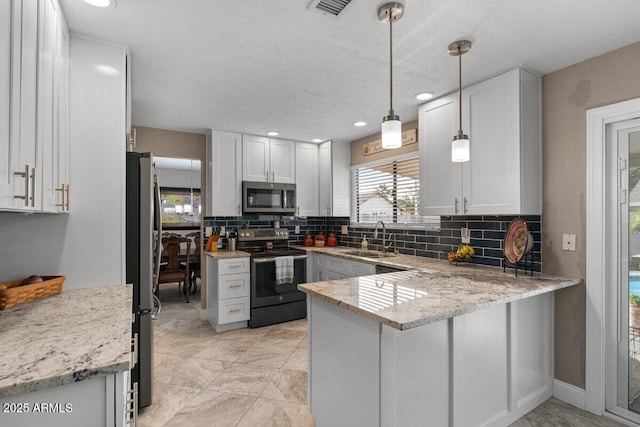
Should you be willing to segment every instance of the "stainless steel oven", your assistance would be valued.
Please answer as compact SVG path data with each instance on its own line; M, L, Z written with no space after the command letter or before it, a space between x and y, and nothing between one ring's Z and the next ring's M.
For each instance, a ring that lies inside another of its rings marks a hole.
M288 231L284 229L247 229L238 231L238 249L246 251L251 253L250 275L250 285L251 289L250 302L251 312L249 324L252 328L299 319L306 317L306 294L297 289L297 285L306 282L306 251L288 246Z
M242 190L242 198L243 213L272 213L295 214L296 208L296 184L288 184L264 182L259 182L243 181Z

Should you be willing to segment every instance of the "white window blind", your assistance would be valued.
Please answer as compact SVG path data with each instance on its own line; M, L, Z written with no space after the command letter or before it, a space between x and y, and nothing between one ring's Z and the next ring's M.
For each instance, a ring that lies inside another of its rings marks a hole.
M419 215L420 191L419 166L419 159L416 157L407 159L391 161L384 163L357 166L352 168L352 221L358 223L374 223L380 219L387 224L423 225L427 224L439 226L439 217L428 217Z

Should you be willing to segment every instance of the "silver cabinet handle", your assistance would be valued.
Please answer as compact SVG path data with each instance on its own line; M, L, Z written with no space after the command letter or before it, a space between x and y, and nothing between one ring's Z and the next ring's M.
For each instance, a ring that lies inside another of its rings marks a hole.
M468 201L466 197L464 197L463 206L463 212L466 213L468 212L467 205Z
M135 333L133 338L131 339L132 349L133 349L132 354L132 358L131 369L132 369L137 365L138 355L138 342L139 336L138 338L138 333Z
M242 264L232 264L228 265L228 268L240 268L244 265Z
M275 172L272 172L272 182L275 182Z
M297 216L300 216L300 206L297 206Z
M265 170L265 178L268 183L269 180L269 172Z
M31 203L31 207L35 207L35 201L36 181L36 168L32 168L31 179L31 199L30 197Z
M70 185L68 184L66 184L66 191L67 195L66 200L66 210L69 211L70 211Z
M230 312L228 313L238 313L244 311L241 309L233 309L228 311Z
M228 288L241 288L244 286L241 284L238 284L234 285L229 285Z
M128 391L128 394L131 396L125 401L126 409L126 414L131 417L126 421L126 425L130 425L137 426L138 404L138 382L133 382L133 388Z
M455 212L453 213L457 214L459 209L458 206L459 206L459 202L458 198L455 198L455 203L454 210Z
M25 188L24 195L20 196L14 196L14 198L19 199L21 199L25 201L25 205L28 206L29 202L29 165L27 164L26 163L24 172L14 172L15 175L24 177L25 179Z
M65 209L65 185L63 184L62 183L60 188L55 188L55 191L58 192L58 191L61 192L62 199L61 203L58 203L53 206L60 207L62 211L63 210Z

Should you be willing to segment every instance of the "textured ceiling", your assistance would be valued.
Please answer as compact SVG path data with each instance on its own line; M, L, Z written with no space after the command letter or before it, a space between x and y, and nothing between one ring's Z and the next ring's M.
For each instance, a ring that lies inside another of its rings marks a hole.
M379 124L389 107L389 28L377 20L378 1L353 0L338 19L308 9L309 0L118 0L117 8L102 10L78 0L60 0L71 31L129 47L132 57L133 125L202 133L206 128L262 134L275 129L282 138L309 141L313 138L352 140L379 132ZM406 0L404 18L394 25L394 108L404 122L416 119L419 103L413 95L427 90L439 96L457 89L457 59L447 54L447 45L463 37L474 42L471 52L463 57L463 86L521 65L542 75L640 40L640 0ZM358 129L351 124L358 119L369 123Z

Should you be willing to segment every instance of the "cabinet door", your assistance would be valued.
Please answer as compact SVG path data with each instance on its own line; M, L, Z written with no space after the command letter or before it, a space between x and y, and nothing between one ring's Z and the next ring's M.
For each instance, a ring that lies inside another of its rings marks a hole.
M70 146L68 138L69 132L68 128L69 70L69 44L70 40L69 35L68 28L63 15L59 12L58 16L59 22L57 37L56 53L54 57L54 75L55 91L54 96L55 114L54 118L56 128L55 132L57 152L56 154L58 171L57 175L56 190L57 193L56 198L60 203L56 203L59 212L69 212L71 204L70 202L69 165Z
M318 165L319 169L319 216L326 216L331 215L332 205L332 184L331 141L328 141L319 145L319 161Z
M290 141L274 139L270 139L270 148L269 152L270 164L270 177L272 182L285 183L295 183L295 175L296 165L295 158L296 154L294 141Z
M38 165L40 169L36 171L40 178L37 182L41 185L40 190L35 192L42 194L41 209L46 212L58 212L58 207L56 206L58 177L57 145L58 139L56 133L57 128L54 116L56 109L54 105L54 58L56 47L56 39L58 19L57 5L54 0L43 0L41 4L38 41L39 48L38 57L38 89L37 93L38 113L38 144L42 152L41 161Z
M455 96L448 96L419 107L420 169L421 215L449 215L462 214L462 197L461 193L462 175L462 164L451 162L451 140L457 132L458 104Z
M16 128L18 116L19 103L15 102L19 93L19 82L12 81L12 69L17 70L19 76L19 56L12 55L12 49L20 46L19 36L20 26L20 2L16 0L0 2L0 208L15 208L18 202L14 197L13 183L15 178L14 173L14 162L11 155L15 153L19 133Z
M242 156L243 160L242 167L242 179L246 181L270 181L271 177L269 167L269 138L259 136L247 135L242 135Z
M463 119L468 123L463 125L463 129L468 130L470 139L470 161L464 164L463 173L463 187L464 193L463 202L464 214L520 214L520 141L519 70L516 69L463 90L463 104L468 113L463 113Z
M214 131L212 135L209 160L208 183L211 210L208 215L215 216L241 216L241 197L242 175L241 171L242 145L241 135L237 133L220 132Z
M296 145L296 179L297 199L298 203L297 212L298 216L319 216L318 173L318 146L315 144L297 142Z

